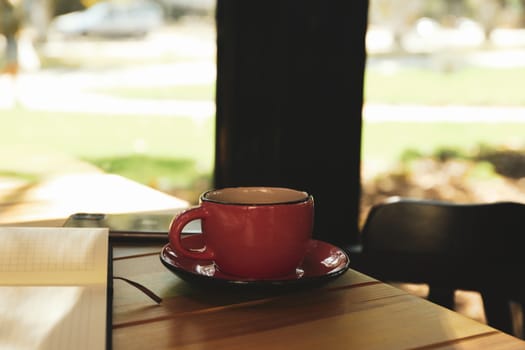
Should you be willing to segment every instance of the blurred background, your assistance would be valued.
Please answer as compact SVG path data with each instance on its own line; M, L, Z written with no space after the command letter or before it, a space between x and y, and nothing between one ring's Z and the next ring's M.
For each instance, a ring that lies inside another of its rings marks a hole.
M366 71L363 142L363 176L362 219L366 216L369 206L387 196L395 195L422 198L451 200L457 202L488 202L500 200L525 201L525 108L525 97L521 92L525 77L525 0L431 0L427 1L407 0L372 0L370 4L369 25L366 41L369 54Z
M213 0L10 0L21 24L16 34L19 70L8 69L9 57L2 54L0 61L0 186L28 186L51 176L76 172L104 172L118 174L195 203L199 193L212 186L215 116L216 38ZM503 199L525 201L525 95L521 90L525 77L525 0L371 0L366 41L368 57L365 75L365 93L362 158L362 218L371 204L391 195L453 200L459 202L490 201ZM6 32L7 9L0 7L0 52L5 52L9 42Z

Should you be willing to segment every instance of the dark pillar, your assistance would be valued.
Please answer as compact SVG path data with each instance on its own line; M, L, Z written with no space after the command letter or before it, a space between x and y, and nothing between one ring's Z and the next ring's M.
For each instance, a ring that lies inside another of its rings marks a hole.
M214 182L215 187L250 185L264 185L283 186L309 191L316 198L315 237L336 244L356 243L357 238L360 189L360 160L364 70L365 66L365 35L367 23L368 0L285 0L279 1L217 0L217 85L216 148Z

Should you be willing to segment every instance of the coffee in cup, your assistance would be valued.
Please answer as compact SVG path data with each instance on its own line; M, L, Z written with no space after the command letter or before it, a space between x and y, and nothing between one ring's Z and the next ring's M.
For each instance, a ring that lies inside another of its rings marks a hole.
M306 192L288 188L276 187L231 187L204 192L200 197L198 206L187 209L176 216L171 222L169 234L170 246L176 254L187 258L213 261L218 269L225 273L245 278L262 279L273 279L288 276L295 273L296 268L300 266L312 235L314 216L314 198ZM198 250L187 250L181 242L181 232L187 223L201 219L202 234L205 246Z

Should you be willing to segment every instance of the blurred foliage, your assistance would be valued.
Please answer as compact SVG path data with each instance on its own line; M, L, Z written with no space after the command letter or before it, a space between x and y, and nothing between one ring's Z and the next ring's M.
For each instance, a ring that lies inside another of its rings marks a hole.
M525 150L521 149L512 149L506 148L492 149L485 147L476 155L476 160L483 162L487 162L493 165L496 173L509 178L518 179L525 177Z
M424 153L420 150L412 149L405 150L400 159L401 163L406 165L414 161L425 158L429 158L442 163L452 160L463 160L475 162L477 168L476 172L485 176L492 174L514 179L519 179L525 177L525 148L521 147L510 147L506 145L496 145L480 144L476 147L468 150L457 147L448 147L438 148L429 154Z
M362 183L362 191L359 221L361 228L372 205L394 196L452 201L458 203L472 203L502 201L510 201L525 202L525 151L523 146L502 144L498 145L480 144L475 148L444 148L429 152L410 149L405 152L403 159L392 167L370 176L364 176Z
M444 148L438 148L435 152L434 150L433 156L434 158L439 160L440 161L446 161L450 159L460 159L469 158L465 155L464 151L457 148L446 147Z
M86 7L82 2L81 0L49 0L51 1L51 5L53 9L51 13L55 16L67 13L84 9Z

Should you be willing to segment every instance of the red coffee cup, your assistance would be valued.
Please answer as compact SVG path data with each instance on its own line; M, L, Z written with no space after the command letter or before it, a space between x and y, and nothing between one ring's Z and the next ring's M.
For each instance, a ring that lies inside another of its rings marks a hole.
M287 188L273 187L232 187L208 191L200 195L200 205L186 210L175 217L170 226L169 239L171 247L175 253L190 259L212 260L218 269L225 273L246 278L263 279L283 277L295 273L295 269L301 264L312 235L314 215L314 198L306 192ZM185 249L181 243L181 230L191 221L200 219L205 247L198 250Z

